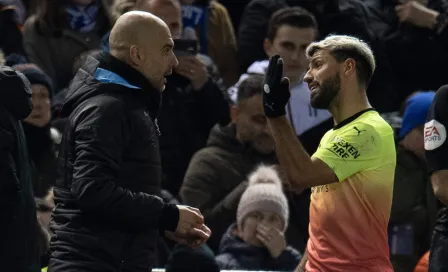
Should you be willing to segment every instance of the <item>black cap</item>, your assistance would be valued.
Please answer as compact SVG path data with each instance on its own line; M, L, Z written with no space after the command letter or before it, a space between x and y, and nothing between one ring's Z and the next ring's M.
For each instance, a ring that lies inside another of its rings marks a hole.
M44 72L37 66L33 64L22 64L18 65L12 67L22 73L23 73L30 83L31 85L35 84L39 84L44 86L48 89L50 97L52 97L53 92L53 88L51 80L48 75Z
M25 76L21 73L14 70L10 67L6 66L0 66L0 105L4 106L11 114L19 120L25 119L32 111L31 95L32 93L30 83Z

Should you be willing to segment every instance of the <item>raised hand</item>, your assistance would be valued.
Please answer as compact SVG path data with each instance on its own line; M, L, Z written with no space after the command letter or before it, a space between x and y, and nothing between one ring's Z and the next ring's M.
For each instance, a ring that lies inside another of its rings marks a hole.
M288 102L290 97L289 84L289 79L283 76L283 61L279 55L275 55L270 59L268 68L264 78L263 87L264 88L263 95L263 102L265 114L268 117L277 117L282 116L286 114L286 106Z

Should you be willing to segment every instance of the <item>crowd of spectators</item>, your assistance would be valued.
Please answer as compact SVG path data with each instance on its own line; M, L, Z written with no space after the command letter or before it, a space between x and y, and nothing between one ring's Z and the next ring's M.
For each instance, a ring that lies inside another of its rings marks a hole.
M281 185L284 176L278 164L261 103L262 83L269 57L279 53L284 61L284 73L291 81L291 98L287 108L288 119L309 155L315 152L324 133L334 125L328 110L314 109L310 104L310 90L302 78L308 67L305 50L310 43L331 34L344 34L358 37L370 45L375 55L377 68L367 91L371 105L390 123L396 133L397 161L392 209L389 227L390 257L396 272L419 270L427 257L437 210L424 158L423 125L436 90L448 82L445 67L448 55L448 0L417 0L401 1L379 0L97 0L0 0L0 63L22 73L31 84L33 110L23 119L23 128L31 171L38 223L41 267L47 266L50 236L50 216L53 205L52 187L55 183L58 149L66 123L59 113L73 77L89 55L109 50L108 38L112 27L119 16L131 10L147 11L162 19L168 26L175 41L194 41L194 52L176 51L179 64L168 78L157 120L160 133L163 196L166 201L188 205L200 209L213 234L206 246L192 250L160 238L158 267L165 267L167 271L177 271L188 265L200 271L218 271L222 269L236 269L282 271L294 269L305 250L308 234L310 190L297 191ZM262 243L257 235L263 235L263 224L277 227L277 244ZM267 212L261 208L271 197L276 211ZM12 94L1 90L2 98ZM263 222L257 230L256 222Z

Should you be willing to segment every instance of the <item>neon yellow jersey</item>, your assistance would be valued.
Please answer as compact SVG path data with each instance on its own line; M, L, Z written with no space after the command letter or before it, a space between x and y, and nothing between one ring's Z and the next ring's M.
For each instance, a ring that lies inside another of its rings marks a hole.
M389 258L388 238L387 231L392 201L393 186L396 161L396 155L393 130L385 120L373 109L367 109L347 119L325 134L321 141L318 149L313 156L323 161L334 171L340 182L312 188L310 210L309 241L307 247L308 253L307 272L322 271L354 271L361 272L365 271L386 272L393 271Z

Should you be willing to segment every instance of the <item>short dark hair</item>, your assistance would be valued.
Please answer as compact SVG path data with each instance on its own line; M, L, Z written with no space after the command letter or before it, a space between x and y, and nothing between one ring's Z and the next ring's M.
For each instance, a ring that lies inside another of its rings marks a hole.
M318 28L317 22L313 14L303 8L299 7L286 7L288 8L283 8L279 10L272 14L269 21L267 33L267 38L272 41L273 41L276 36L278 29L282 26L286 25L299 28L313 28L317 31L317 26Z
M260 74L250 74L247 78L242 81L238 87L237 103L239 104L240 103L256 95L261 95L262 93L264 76Z

